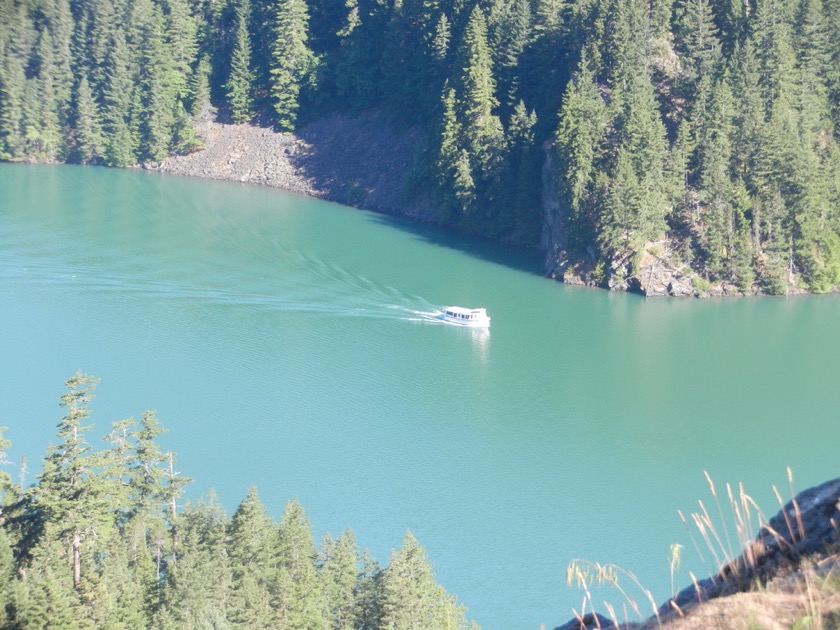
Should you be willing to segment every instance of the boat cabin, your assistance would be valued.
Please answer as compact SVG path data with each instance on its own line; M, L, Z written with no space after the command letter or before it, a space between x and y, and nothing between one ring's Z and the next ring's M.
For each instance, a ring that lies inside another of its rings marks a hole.
M455 306L445 307L443 318L447 321L454 323L465 325L480 326L489 326L490 318L487 316L485 308L477 308L473 309Z

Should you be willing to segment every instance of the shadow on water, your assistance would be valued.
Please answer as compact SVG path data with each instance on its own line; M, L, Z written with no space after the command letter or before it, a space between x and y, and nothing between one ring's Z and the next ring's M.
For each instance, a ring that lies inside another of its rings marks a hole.
M479 238L450 230L440 226L420 222L403 216L372 212L372 218L379 223L408 233L428 244L462 252L484 261L505 266L512 269L544 278L544 259L541 252Z

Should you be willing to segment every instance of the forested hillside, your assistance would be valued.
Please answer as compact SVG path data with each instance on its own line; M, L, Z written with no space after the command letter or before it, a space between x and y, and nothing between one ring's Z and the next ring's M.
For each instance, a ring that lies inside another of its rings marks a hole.
M0 160L57 160L123 166L198 149L195 121L251 122L289 131L327 115L379 109L395 128L414 126L424 130L427 138L415 162L412 191L432 199L441 223L492 238L546 249L548 272L593 284L620 286L653 260L701 287L715 282L743 292L831 291L840 283L840 0L308 0L0 0Z
M96 382L80 373L66 382L67 392L60 400L66 414L58 425L56 444L48 449L35 484L24 487L25 462L21 466L21 479L15 482L7 471L9 442L0 431L0 549L0 628L122 629L126 628L189 629L235 629L468 628L463 609L436 583L424 551L410 532L405 535L402 548L393 552L388 567L382 567L366 552L362 555L350 529L334 539L327 535L317 550L308 519L296 499L287 504L279 524L272 521L253 488L229 519L214 497L184 506L182 492L190 480L176 473L174 454L161 452L157 439L164 432L153 412L146 412L138 423L130 419L113 423L105 450L95 450L89 441L88 408Z

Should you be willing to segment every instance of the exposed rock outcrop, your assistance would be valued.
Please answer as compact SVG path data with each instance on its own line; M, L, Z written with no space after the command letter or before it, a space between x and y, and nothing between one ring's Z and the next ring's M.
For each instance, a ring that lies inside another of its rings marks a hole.
M736 623L710 626L705 621L698 625L683 622L695 615L702 616L701 609L718 598L741 597L756 586L797 577L803 569L803 561L807 559L820 572L836 571L840 564L837 554L840 549L840 477L801 492L761 528L755 539L737 559L723 566L717 574L689 586L660 607L659 616L663 623L673 622L679 627L710 627L735 628ZM579 630L592 628L593 617L582 621L574 619L555 630ZM601 629L612 628L614 623L597 614ZM646 628L655 625L652 620L646 623L630 625L626 627Z

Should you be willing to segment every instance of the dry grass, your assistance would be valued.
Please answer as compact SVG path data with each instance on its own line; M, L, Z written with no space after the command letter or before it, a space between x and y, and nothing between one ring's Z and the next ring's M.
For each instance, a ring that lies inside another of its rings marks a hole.
M695 577L690 575L695 587L694 602L683 600L681 606L671 600L667 614L658 610L650 592L644 589L634 574L614 565L605 565L579 560L572 561L567 570L567 583L577 586L584 594L581 612L573 611L579 621L584 614L594 612L591 589L596 584L612 587L621 597L623 617L619 618L613 605L603 602L612 624L596 626L644 630L666 626L675 630L777 630L823 630L840 629L840 559L829 550L815 558L800 558L797 549L807 534L793 487L793 474L787 469L791 497L791 508L786 511L780 492L773 487L783 519L782 531L774 530L756 503L740 484L736 490L728 484L721 496L707 472L706 477L712 497L711 509L701 500L696 511L687 518L679 512L696 552L704 562L708 554L720 569L710 586L701 587ZM672 578L679 561L680 545L672 545L670 566ZM646 613L630 592L642 592ZM649 615L645 622L627 621L628 610L639 619Z
M840 627L840 583L833 577L837 570L837 558L832 558L821 566L813 565L772 581L758 591L739 593L697 604L683 610L684 617L674 614L663 620L663 625L670 630L827 630ZM658 625L654 620L633 626L638 630L650 630Z

